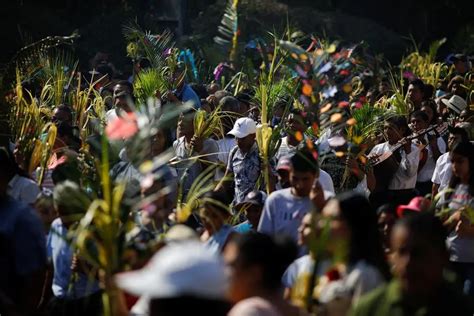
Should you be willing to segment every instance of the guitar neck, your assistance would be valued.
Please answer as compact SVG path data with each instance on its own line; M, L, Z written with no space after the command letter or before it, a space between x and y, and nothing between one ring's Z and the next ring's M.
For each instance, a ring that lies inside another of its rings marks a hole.
M435 126L431 126L418 132L413 133L410 135L404 138L404 141L400 141L390 150L393 152L394 152L400 149L405 143L405 141L412 140L424 135L432 131L437 129L441 125L433 125Z

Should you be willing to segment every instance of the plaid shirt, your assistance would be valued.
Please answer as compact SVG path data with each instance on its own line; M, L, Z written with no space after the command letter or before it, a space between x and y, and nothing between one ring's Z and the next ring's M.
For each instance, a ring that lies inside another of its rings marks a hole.
M245 154L236 146L231 150L227 167L229 172L234 175L235 188L234 205L242 202L245 198L247 194L255 189L257 185L257 181L261 173L261 162L258 149L256 142L249 151Z

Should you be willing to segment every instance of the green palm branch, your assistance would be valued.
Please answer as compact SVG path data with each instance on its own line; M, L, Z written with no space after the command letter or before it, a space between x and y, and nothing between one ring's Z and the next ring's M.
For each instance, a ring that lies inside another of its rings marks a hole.
M220 34L214 37L214 41L218 44L224 47L229 50L229 58L230 62L235 62L236 60L239 30L238 27L238 0L229 0L224 12L221 23L218 27L218 33Z
M135 59L142 57L147 58L150 62L153 68L160 69L165 63L165 57L164 52L168 49L174 47L173 37L172 33L168 30L163 31L160 35L154 35L147 31L142 30L140 26L135 21L124 26L123 27L123 33L126 39L129 43L128 52L129 56Z

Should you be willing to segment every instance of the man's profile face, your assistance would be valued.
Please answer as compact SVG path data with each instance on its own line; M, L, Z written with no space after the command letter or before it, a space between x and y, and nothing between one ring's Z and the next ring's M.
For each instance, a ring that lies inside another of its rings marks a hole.
M407 96L412 102L417 103L421 102L423 99L423 93L418 86L416 86L412 84L410 84L408 88Z

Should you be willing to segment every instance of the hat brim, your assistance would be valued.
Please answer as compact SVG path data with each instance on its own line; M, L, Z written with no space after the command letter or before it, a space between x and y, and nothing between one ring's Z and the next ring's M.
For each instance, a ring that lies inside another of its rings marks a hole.
M277 171L280 170L290 171L291 170L291 166L287 165L280 165L282 166L277 166L276 169Z
M448 107L448 108L452 110L458 114L459 114L463 111L459 109L451 103L449 101L451 100L443 99L440 101Z
M115 281L118 287L133 295L140 296L145 295L145 294L155 298L163 298L172 297L175 295L176 291L175 287L166 280L157 275L150 270L146 269L120 273L115 276Z
M240 209L246 206L246 205L263 206L261 207L265 206L257 201L253 200L248 200L250 201L244 201L235 205L235 209Z
M415 209L407 205L400 205L397 209L397 216L402 219L407 211L409 212L418 213L422 211L418 209Z
M232 130L227 133L228 135L232 135L237 138L244 138L251 134L249 133L243 133L237 130L233 130L235 129Z

